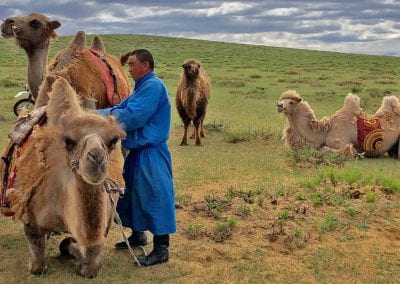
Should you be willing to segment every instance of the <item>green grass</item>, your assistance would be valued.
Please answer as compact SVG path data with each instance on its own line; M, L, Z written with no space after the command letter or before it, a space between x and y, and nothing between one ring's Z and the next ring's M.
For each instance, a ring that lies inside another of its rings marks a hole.
M398 207L398 194L400 190L399 161L386 156L378 159L346 159L339 155L307 149L297 152L288 151L281 139L285 121L274 109L279 97L286 89L296 89L313 108L317 117L330 115L340 108L347 93L353 92L360 96L363 110L373 114L380 105L383 95L400 93L400 58L396 57L362 55L234 44L142 35L102 35L108 53L118 55L138 48L148 48L153 54L156 62L155 71L166 83L172 102L172 125L169 143L172 154L176 199L183 208L177 209L178 231L172 238L170 263L163 266L145 269L134 267L130 255L112 250L113 243L121 237L118 230L113 227L102 256L102 264L97 282L185 283L236 282L301 282L390 282L400 277L397 248L379 242L390 238L382 232L396 232L399 225ZM195 147L193 140L187 148L178 146L184 130L174 107L174 100L182 63L186 58L195 58L200 60L212 79L212 94L205 121L207 138L203 140L204 147ZM76 267L72 264L62 264L57 260L59 238L51 238L46 246L50 272L41 279L30 276L27 269L28 251L21 224L0 217L0 257L7 260L0 267L0 282L85 282L76 275ZM0 144L4 147L7 142L7 134L15 119L12 110L15 94L23 89L26 76L26 57L13 41L0 38ZM269 243L265 238L276 220L285 222L286 236L302 239L311 230L311 238L300 251L281 250L285 245L283 237L275 243ZM62 36L50 44L50 58L68 43L71 38ZM357 200L348 199L346 192L355 189L362 190L367 193ZM379 230L386 225L385 218L393 219L393 225L385 230ZM346 242L341 242L339 237L348 236L347 228L353 233ZM391 195L391 199L384 197L382 191L367 191L375 187ZM294 213L298 206L304 206L304 213ZM359 258L366 261L367 268L358 262ZM377 239L373 244L363 242ZM87 40L88 44L93 36L89 35ZM239 215L238 220L230 214Z

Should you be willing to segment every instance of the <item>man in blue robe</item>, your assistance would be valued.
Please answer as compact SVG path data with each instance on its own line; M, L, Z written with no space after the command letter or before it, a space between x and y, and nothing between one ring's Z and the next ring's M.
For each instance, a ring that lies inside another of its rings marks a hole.
M139 49L128 53L122 57L120 61L128 61L129 72L136 83L133 94L114 107L98 110L101 115L114 115L127 133L127 138L122 141L123 148L130 150L125 160L123 176L126 184L126 193L119 201L117 209L124 226L132 229L132 234L128 240L132 246L147 245L147 240L143 231L148 230L153 234L153 250L149 255L138 258L141 264L147 266L167 262L169 258L169 234L176 232L176 226L174 192L170 152L167 143L169 136L171 116L171 107L167 90L165 85L154 73L154 61L150 52L144 49ZM124 242L116 243L116 248L128 248Z

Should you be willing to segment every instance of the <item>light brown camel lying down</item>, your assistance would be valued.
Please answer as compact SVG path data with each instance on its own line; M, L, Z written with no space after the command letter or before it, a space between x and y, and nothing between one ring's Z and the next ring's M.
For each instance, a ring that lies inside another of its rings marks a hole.
M374 116L369 116L363 113L360 105L360 101L359 97L353 94L348 94L345 99L343 107L331 116L325 117L320 120L316 118L314 112L308 103L304 101L296 91L290 90L282 94L277 105L277 111L283 113L288 121L288 126L284 131L283 136L288 146L292 149L298 149L306 147L336 151L341 151L346 155L353 156L357 153L363 153L367 156L378 156L384 154L394 145L399 142L400 132L400 100L394 95L384 97L380 109L376 112Z
M16 162L17 174L14 181L14 188L7 190L7 197L15 216L23 221L26 236L29 242L31 257L31 266L30 270L32 274L41 274L46 270L45 257L45 238L52 232L61 232L68 233L70 237L65 238L60 245L61 254L74 256L79 264L79 273L83 276L91 278L96 276L99 266L99 255L111 224L112 210L109 194L104 191L104 185L110 178L117 181L123 186L122 169L123 161L119 140L126 135L112 117L105 118L93 113L83 111L79 105L78 96L65 79L61 78L55 81L47 108L48 122L46 126L35 128L32 134L21 149L21 156ZM118 194L113 192L114 201L118 199Z

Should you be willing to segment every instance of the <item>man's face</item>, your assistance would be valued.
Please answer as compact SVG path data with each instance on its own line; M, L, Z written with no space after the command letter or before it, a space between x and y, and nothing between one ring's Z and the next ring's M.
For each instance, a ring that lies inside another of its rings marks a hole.
M128 69L130 74L135 81L137 81L139 80L145 75L151 71L149 66L149 62L148 61L140 62L136 56L137 55L133 55L128 57Z

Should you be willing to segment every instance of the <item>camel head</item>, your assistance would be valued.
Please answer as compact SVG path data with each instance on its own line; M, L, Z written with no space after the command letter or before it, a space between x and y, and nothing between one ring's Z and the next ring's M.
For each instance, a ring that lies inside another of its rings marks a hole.
M290 114L295 112L298 103L302 102L303 100L297 92L298 91L293 90L289 90L285 92L281 95L281 96L278 103L277 102L276 108L278 112L282 112L286 114Z
M66 162L78 178L91 185L99 185L103 183L108 175L108 169L110 162L110 154L115 148L118 141L126 135L122 129L116 122L115 118L111 117L106 118L92 112L87 112L82 110L79 104L78 96L68 82L62 78L58 78L52 86L48 107L49 125L59 128L59 141L61 141L65 150ZM63 109L61 113L53 110L56 108Z
M200 69L201 65L199 61L192 59L187 59L189 60L185 60L185 61L182 65L182 67L184 70L185 77L189 80L193 80L196 79L200 72Z
M5 38L15 37L17 44L27 51L34 51L40 49L49 44L50 39L56 37L54 30L62 25L57 21L52 21L46 16L42 14L38 13L32 13L27 15L7 18L1 25L1 35Z

